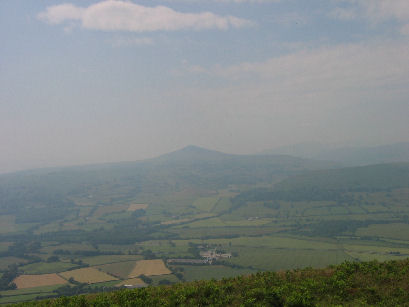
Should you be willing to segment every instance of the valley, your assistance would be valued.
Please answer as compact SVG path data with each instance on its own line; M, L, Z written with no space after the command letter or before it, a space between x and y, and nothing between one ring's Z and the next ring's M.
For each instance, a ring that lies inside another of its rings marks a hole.
M29 171L0 176L1 219L0 246L1 280L0 303L10 303L63 295L109 291L124 285L139 287L250 274L262 271L278 271L307 267L320 268L349 261L396 260L409 258L409 163L394 163L345 168L335 163L296 158L288 156L243 156L229 155L195 147L190 147L152 160L116 164ZM230 255L204 261L209 253Z

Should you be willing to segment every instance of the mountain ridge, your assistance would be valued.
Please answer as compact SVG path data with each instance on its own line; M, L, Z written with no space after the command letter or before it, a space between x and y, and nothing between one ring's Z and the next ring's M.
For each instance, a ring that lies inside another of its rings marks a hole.
M401 142L391 144L375 146L355 147L334 147L334 146L317 143L303 143L286 146L261 152L260 154L288 154L292 156L300 157L308 159L324 160L342 163L346 166L360 166L374 164L397 162L409 162L409 142Z

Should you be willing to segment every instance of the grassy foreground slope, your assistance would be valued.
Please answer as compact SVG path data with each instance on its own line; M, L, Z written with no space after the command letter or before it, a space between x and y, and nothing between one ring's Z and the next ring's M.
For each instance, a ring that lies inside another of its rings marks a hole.
M120 290L115 292L82 296L66 297L29 303L23 303L17 306L211 306L346 306L372 306L376 305L387 306L409 306L409 259L399 261L392 261L381 263L376 261L368 262L346 262L340 265L321 269L306 269L281 272L265 272L252 275L226 279L177 284L172 286L150 287L142 289L130 290Z

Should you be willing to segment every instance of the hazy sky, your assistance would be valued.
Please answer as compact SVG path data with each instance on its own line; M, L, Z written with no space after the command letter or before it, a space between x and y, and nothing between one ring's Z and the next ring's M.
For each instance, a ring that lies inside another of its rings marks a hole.
M85 1L0 0L0 172L37 167L140 159L153 156L191 144L227 152L248 153L294 143L309 142L372 145L409 141L409 0L215 0Z

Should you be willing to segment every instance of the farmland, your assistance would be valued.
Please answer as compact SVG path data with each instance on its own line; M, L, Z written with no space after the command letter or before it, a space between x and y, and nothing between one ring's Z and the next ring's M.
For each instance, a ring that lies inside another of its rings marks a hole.
M140 276L141 275L151 276L158 275L163 275L170 274L171 272L165 265L163 261L158 259L159 260L143 260L137 261L128 276L131 278Z
M17 285L17 289L21 289L37 287L56 285L65 284L67 281L56 274L43 274L39 275L21 275L16 278L13 282Z
M2 220L8 223L0 232L0 270L6 275L12 272L21 278L30 274L42 279L47 274L56 274L66 282L37 292L23 293L23 289L11 290L11 284L0 290L0 294L14 301L43 296L69 295L73 293L99 291L134 282L155 285L233 276L268 270L280 270L308 267L318 268L351 260L355 261L403 259L409 256L409 185L407 164L400 164L324 170L320 163L281 157L259 157L254 165L249 157L227 157L212 153L202 162L172 156L153 163L99 170L69 169L58 176L47 172L32 179L16 176L8 182L9 186L24 184L29 188L23 193L14 193L12 188L2 199L14 199L15 207L2 202ZM187 259L200 260L191 264L166 262L170 259ZM202 253L221 255L204 264ZM385 172L389 180L374 179L374 174L381 178ZM64 185L57 183L64 178ZM11 298L10 291L16 291Z
M117 278L100 271L98 269L94 268L83 268L81 269L73 270L60 273L59 275L68 280L68 279L72 278L76 281L80 282L81 283L98 283L107 281L116 280Z
M43 274L56 272L57 273L65 271L72 268L76 266L76 265L69 262L63 262L59 261L57 262L41 262L28 264L20 267L21 270L26 274Z
M128 277L135 266L135 261L128 261L124 262L121 262L117 263L107 264L100 266L97 267L98 269L118 278L126 278Z

